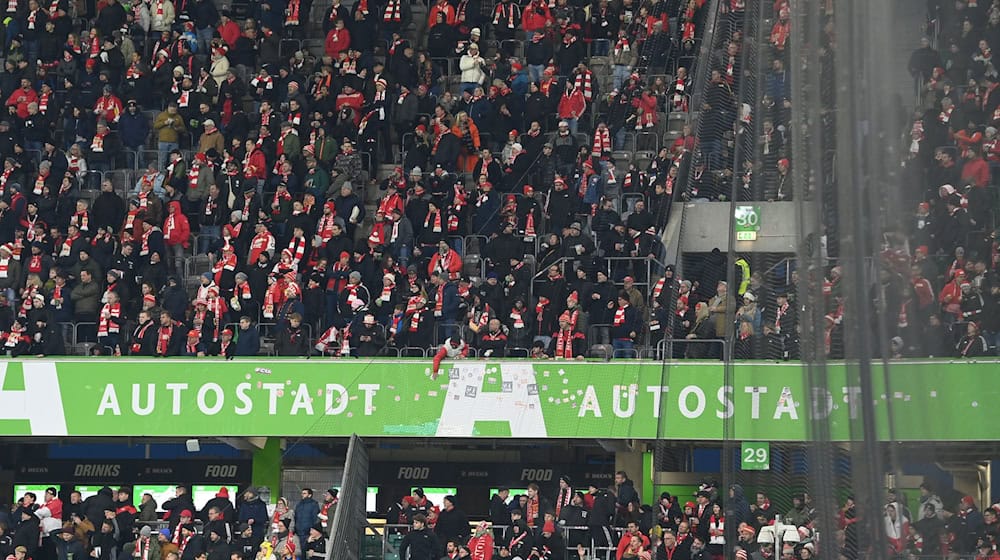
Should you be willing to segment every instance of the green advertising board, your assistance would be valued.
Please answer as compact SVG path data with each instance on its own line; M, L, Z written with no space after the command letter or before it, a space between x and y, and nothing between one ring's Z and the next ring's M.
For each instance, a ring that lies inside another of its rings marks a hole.
M806 389L800 363L736 363L729 385L720 362L655 363L632 361L595 362L461 361L444 363L440 378L430 379L430 362L377 360L270 360L266 361L65 359L0 362L0 436L274 436L278 437L361 436L674 439L679 440L722 440L725 434L737 441L807 441L812 417L828 418L833 439L843 441L857 437L851 427L860 410L861 389L851 384L842 364L828 369L829 387ZM888 439L891 412L895 439L907 441L995 440L994 414L989 403L1000 401L1000 380L996 362L954 364L932 361L893 363L887 387L880 372L874 375L878 438Z

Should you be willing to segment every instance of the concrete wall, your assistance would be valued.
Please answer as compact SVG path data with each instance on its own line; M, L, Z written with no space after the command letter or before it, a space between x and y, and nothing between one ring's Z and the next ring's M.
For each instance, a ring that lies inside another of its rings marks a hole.
M715 247L724 252L728 251L728 244L732 219L732 205L727 202L686 203L684 210L684 229L681 241L681 250L686 253L710 252ZM796 253L798 230L796 218L796 202L763 202L755 204L760 207L761 221L761 229L758 233L757 240L752 242L737 242L736 251L744 252Z

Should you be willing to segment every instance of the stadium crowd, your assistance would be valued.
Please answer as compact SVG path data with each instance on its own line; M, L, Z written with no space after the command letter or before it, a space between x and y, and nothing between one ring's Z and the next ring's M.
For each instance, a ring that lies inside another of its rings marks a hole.
M1000 333L997 311L1000 307L1000 284L995 273L998 261L998 204L997 173L1000 157L997 127L1000 123L1000 78L991 58L991 45L1000 44L1000 4L993 2L978 3L963 0L956 2L930 2L929 33L909 59L907 67L919 85L918 106L910 118L904 145L909 147L903 164L906 204L915 211L911 218L890 231L883 256L881 287L886 307L897 320L889 320L895 357L922 355L968 357L995 355Z
M470 519L455 496L445 496L440 504L433 504L420 487L398 500L388 512L385 529L400 559L433 560L511 558L549 560L597 558L660 560L780 559L813 560L826 557L850 560L865 556L860 534L862 521L851 496L829 516L836 527L822 528L818 506L807 493L795 493L783 510L762 490L748 495L738 483L721 490L717 482L705 481L691 497L661 493L655 503L644 503L626 473L619 470L611 487L596 482L576 491L570 478L564 475L550 496L531 483L524 494L512 495L508 488L499 488L488 504L488 514ZM63 503L54 487L40 497L28 491L9 509L0 510L0 555L18 560L70 560L74 558L165 560L303 560L327 557L326 541L338 500L338 489L330 488L319 501L311 488L303 488L293 507L284 496L268 507L253 488L232 500L225 486L198 511L186 486L180 485L174 497L158 505L150 493L139 497L138 508L129 488L104 488L84 501L76 490ZM886 555L895 558L996 558L995 541L1000 535L1000 504L980 510L969 496L938 496L928 482L920 486L919 503L908 504L904 493L889 489L882 504Z
M7 7L1 89L9 113L0 122L0 339L8 356L89 353L142 356L354 355L432 349L449 337L465 337L478 353L580 358L596 343L628 358L657 343L671 324L676 288L660 241L679 176L686 175L694 143L688 113L694 55L707 14L704 0L496 3L440 0L430 7L401 0L363 1L321 9L304 0L218 6L212 0L163 0L82 2L11 0ZM738 41L743 1L726 1L726 36Z
M596 355L610 357L720 357L725 339L737 358L795 359L799 356L797 273L777 277L750 271L747 256L736 260L736 286L725 285L729 264L719 251L701 257L678 278L662 240L674 201L729 200L733 183L740 201L790 200L790 11L786 1L721 0L711 15L704 0L499 2L377 0L315 7L307 0L219 5L210 0L8 1L0 90L9 113L0 121L0 340L7 356L78 354L161 356L432 356L441 350L464 355L573 359ZM911 126L912 147L903 169L926 188L915 219L888 236L878 294L896 321L894 356L982 355L996 350L1000 286L991 279L997 256L991 164L1000 157L994 126L996 74L989 55L1000 8L962 0L931 6L946 56L927 43L909 61L925 92ZM843 355L842 268L825 269L825 351L832 359ZM824 65L833 67L835 39L831 23L823 27ZM761 45L743 37L749 19L768 27ZM765 86L757 97L739 99L741 81L749 77ZM690 105L696 83L703 89L698 108ZM710 41L709 56L699 57L701 41ZM824 246L837 259L833 235Z

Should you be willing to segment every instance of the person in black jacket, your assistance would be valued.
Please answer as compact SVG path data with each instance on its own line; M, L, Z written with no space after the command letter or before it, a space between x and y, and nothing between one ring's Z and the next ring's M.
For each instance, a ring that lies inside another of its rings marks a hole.
M639 314L637 310L629 304L628 292L620 291L617 297L618 306L613 315L611 331L612 343L616 352L621 350L628 351L634 347L638 339L638 335L641 330ZM628 503L619 494L618 503ZM628 357L627 353L622 357Z
M591 536L597 546L608 546L613 543L608 529L610 526L615 513L615 499L606 489L599 487L597 482L591 482L589 489L589 493L593 501L587 523L591 531Z
M413 519L413 530L404 537L399 548L399 558L407 558L408 551L410 560L437 560L441 548L436 534L426 527L426 517L422 514L416 514Z
M117 553L118 526L113 518L105 518L99 526L99 531L91 536L91 543L92 557L101 560L114 560Z
M13 541L13 546L16 548L22 546L26 548L27 552L27 558L32 558L38 547L38 537L40 530L40 521L38 517L26 509L21 509L20 522L14 534Z
M162 505L163 509L168 512L165 518L168 522L168 526L172 534L180 522L181 512L186 510L192 512L196 510L195 508L187 486L181 485L175 486L175 498L165 501Z
M185 523L178 526L178 530L181 532L181 543L186 542L181 552L181 560L195 560L207 551L206 543L204 537L196 534L195 527L192 523Z
M582 493L578 491L573 493L570 504L561 507L558 519L558 523L564 527L587 527L588 513L584 506L584 497ZM580 544L585 544L589 546L590 536L587 530L571 529L568 532L566 544L568 548L574 548Z
M308 335L302 327L302 316L298 313L291 313L288 318L288 326L277 335L275 343L275 354L278 356L304 356L307 354L309 345Z
M754 522L752 514L742 486L738 484L732 484L729 489L729 499L725 501L725 512L726 542L736 542L737 533L737 529L741 523L753 524Z
M222 510L219 505L210 505L208 509L203 533L207 534L214 533L218 533L222 539L223 542L229 544L232 540L232 527L225 517ZM227 508L231 513L232 507L231 505ZM227 555L224 560L229 560Z
M381 326L376 324L374 315L370 313L366 313L361 324L351 328L351 347L354 348L354 352L357 357L370 357L377 356L380 351L384 348L386 342L384 332Z
M206 531L208 534L208 540L207 551L209 560L230 560L230 547L226 540L228 535L220 532L225 530L225 525L213 525L211 529Z
M51 533L55 538L55 544L58 560L66 560L80 558L84 558L86 554L83 544L76 536L72 527L56 530Z
M165 310L160 313L159 323L159 327L156 332L155 348L154 355L158 357L176 356L180 355L186 341L188 329L182 322L173 320L172 312ZM194 511L193 502L187 509ZM171 514L171 522L175 516ZM169 500L168 503L175 501ZM166 503L163 507L167 508Z
M489 508L490 516L490 520L493 526L508 527L512 524L510 512L507 504L510 494L510 490L505 487L500 487L491 499ZM494 536L495 542L499 542L504 533L505 529L494 529Z
M95 528L100 528L101 524L105 518L104 512L109 509L114 511L113 498L113 493L110 487L105 486L99 490L97 494L89 497L85 500L82 506L83 512L87 519L93 524Z
M324 535L324 529L321 523L317 523L310 528L307 540L302 544L304 560L320 560L325 559L327 554L326 549L326 539Z
M245 523L241 523L237 528L237 533L234 537L231 547L232 551L240 554L241 560L253 560L256 555L258 544L253 536L251 524Z
M467 541L469 537L469 523L468 518L465 512L455 507L455 497L450 495L443 499L443 508L439 515L435 528L435 532L441 542L454 541L457 543L463 543Z
M206 524L213 520L211 512L212 508L216 508L219 515L215 520L231 524L235 521L235 510L229 495L228 487L220 487L214 498L209 500L199 514L199 518ZM229 532L226 536L231 536ZM208 531L208 527L206 527L206 532Z
M629 503L639 501L638 495L634 487L633 481L629 479L625 471L619 471L615 473L615 483L617 499L616 500L616 505L619 512L626 510ZM621 295L618 297L621 299Z

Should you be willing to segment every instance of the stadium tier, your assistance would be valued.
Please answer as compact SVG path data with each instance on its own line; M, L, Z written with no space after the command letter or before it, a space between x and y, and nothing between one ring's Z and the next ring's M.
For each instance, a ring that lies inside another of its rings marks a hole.
M1000 77L990 50L1000 42L1000 0L330 0L8 0L0 29L0 100L0 320L0 527L0 560L416 560L517 558L521 560L1000 560L1000 495L992 486L996 355L1000 346L1000 190Z

